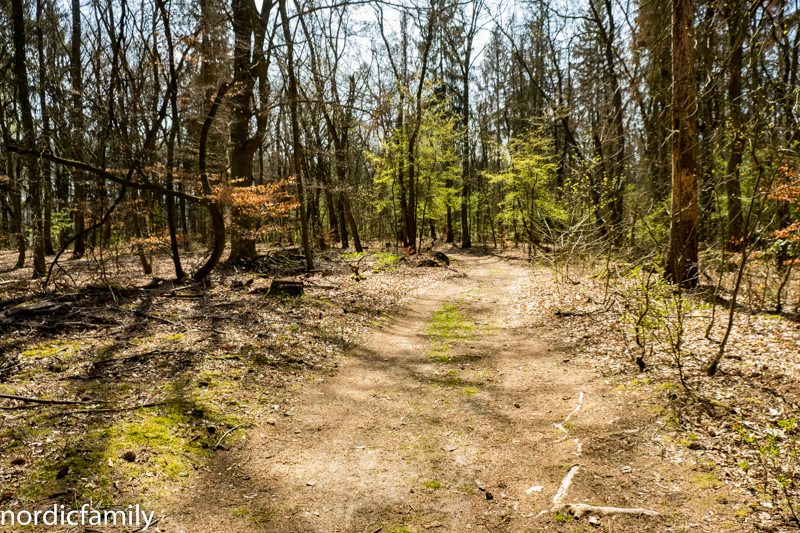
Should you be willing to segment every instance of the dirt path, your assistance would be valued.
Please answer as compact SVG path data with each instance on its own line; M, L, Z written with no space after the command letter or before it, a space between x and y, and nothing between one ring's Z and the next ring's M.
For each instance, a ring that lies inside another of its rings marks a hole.
M443 283L409 303L380 330L368 336L355 352L340 360L335 373L309 378L317 381L296 389L284 413L251 430L247 439L219 456L191 489L183 492L159 527L168 531L370 532L570 530L579 525L549 511L561 481L572 465L581 465L563 501L659 510L681 498L680 487L661 478L659 449L644 427L652 417L632 395L619 394L583 360L573 357L569 346L560 345L548 325L517 322L513 317L514 287L526 268L493 257L459 255L455 267L466 274ZM664 514L656 518L602 519L601 528L635 531L663 529Z

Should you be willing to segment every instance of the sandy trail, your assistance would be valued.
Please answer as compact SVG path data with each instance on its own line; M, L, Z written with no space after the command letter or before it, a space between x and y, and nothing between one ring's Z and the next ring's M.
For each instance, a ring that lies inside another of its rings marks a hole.
M619 467L630 463L632 454L656 461L650 448L633 446L624 430L634 425L629 406L583 360L570 360L569 347L558 344L545 324L520 323L513 316L514 285L526 269L493 256L455 255L455 268L467 275L449 280L414 299L339 363L336 374L316 376L292 395L289 414L251 430L248 440L219 455L194 486L182 494L160 525L170 531L368 532L463 531L527 531L564 528L548 510L563 478L573 464L582 464L564 501L647 508L648 495L622 489L636 484Z

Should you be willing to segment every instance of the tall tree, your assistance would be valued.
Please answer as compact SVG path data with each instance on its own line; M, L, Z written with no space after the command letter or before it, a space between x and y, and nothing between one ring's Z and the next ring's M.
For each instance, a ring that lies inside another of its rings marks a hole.
M306 262L306 268L309 272L314 269L313 258L308 233L305 202L304 191L301 170L303 166L302 160L303 156L300 140L300 128L298 116L298 104L299 96L295 72L294 53L294 44L290 27L290 22L286 6L286 0L278 0L281 23L286 49L286 68L288 79L288 86L287 90L289 99L292 136L293 161L298 193L301 238Z
M695 123L696 117L694 82L694 9L693 0L673 0L671 39L672 47L672 99L671 103L672 139L672 187L670 237L665 263L665 273L676 283L696 284L698 275L698 213L695 145L696 141Z
M82 63L81 54L82 39L81 22L81 9L80 0L72 0L71 7L72 22L70 67L72 100L70 122L72 129L70 143L72 150L72 158L78 161L84 161L84 127ZM74 186L73 207L73 223L75 239L73 249L74 257L82 257L85 253L86 249L84 233L85 225L85 203L86 199L85 180L85 174L79 167L72 170Z
M30 101L29 83L26 62L26 35L24 9L22 0L11 0L12 8L14 47L14 71L17 93L20 106L22 133L22 141L25 147L30 150L34 149L36 142L35 137L33 113ZM46 275L45 252L43 229L41 194L41 179L38 161L35 157L27 157L28 191L33 230L33 277L37 278Z

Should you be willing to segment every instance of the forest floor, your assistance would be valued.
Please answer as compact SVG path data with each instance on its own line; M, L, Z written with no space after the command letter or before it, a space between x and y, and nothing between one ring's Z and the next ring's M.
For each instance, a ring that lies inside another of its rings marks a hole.
M156 512L148 531L191 532L343 532L714 531L793 531L780 496L758 493L758 485L775 472L757 468L759 438L768 439L775 422L797 416L800 335L795 321L782 317L738 317L731 357L716 378L701 378L687 361L688 391L677 385L675 368L658 360L642 374L630 361L620 313L599 304L609 284L585 271L560 282L549 268L533 267L520 255L447 249L452 261L449 269L401 266L377 255L363 281L337 271L306 278L306 297L290 301L263 297L268 280L235 270L220 273L213 284L145 293L108 286L72 299L70 327L5 327L3 351L19 364L0 381L0 394L79 401L77 405L51 405L0 399L0 510L41 509L92 502L98 509L123 509L136 502ZM596 508L578 519L569 513L570 503L658 512L604 516ZM791 478L798 475L796 460L776 466ZM738 429L752 429L750 443Z

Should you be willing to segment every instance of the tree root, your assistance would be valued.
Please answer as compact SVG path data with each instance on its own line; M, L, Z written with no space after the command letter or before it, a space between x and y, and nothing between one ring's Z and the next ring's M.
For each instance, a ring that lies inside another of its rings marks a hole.
M562 506L562 502L571 484L572 479L579 469L579 465L572 465L563 479L559 488L556 494L553 498L554 511Z
M642 508L624 508L595 506L582 503L562 503L571 484L574 476L579 469L579 465L572 465L564 477L556 494L553 498L553 506L550 512L561 511L567 511L576 518L580 518L587 514L602 516L627 515L642 516L658 516L658 512ZM543 511L536 516L540 516L546 512Z
M559 509L567 511L576 518L580 518L587 514L593 514L601 516L627 515L644 516L659 516L658 512L652 510L641 508L623 508L595 506L582 503L567 503L560 506Z

